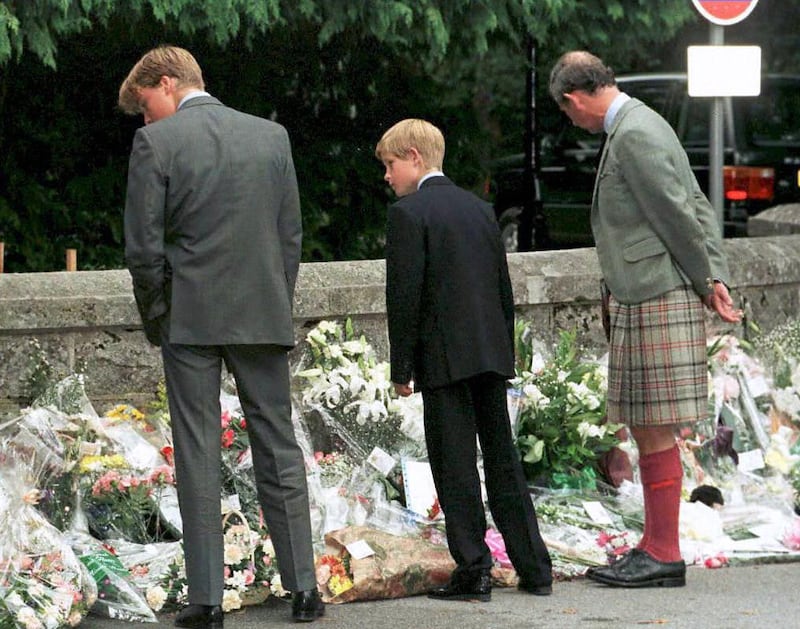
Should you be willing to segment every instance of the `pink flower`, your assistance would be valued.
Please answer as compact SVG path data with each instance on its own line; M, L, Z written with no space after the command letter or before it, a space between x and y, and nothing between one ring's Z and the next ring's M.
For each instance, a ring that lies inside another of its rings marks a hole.
M704 564L706 568L713 569L724 567L728 565L728 559L721 552L720 554L704 559Z
M224 411L221 416L221 424L223 429L228 428L232 420L232 418L229 411Z
M228 448L234 443L235 437L235 432L231 429L226 429L222 435L222 447Z
M782 542L786 547L792 550L800 550L800 518L795 517L791 526L785 532Z
M485 537L485 541L490 550L493 559L503 567L508 568L513 567L507 553L504 540L501 534L494 529L491 528L487 530Z
M149 482L153 483L174 484L173 468L168 465L162 465L154 468L149 477Z

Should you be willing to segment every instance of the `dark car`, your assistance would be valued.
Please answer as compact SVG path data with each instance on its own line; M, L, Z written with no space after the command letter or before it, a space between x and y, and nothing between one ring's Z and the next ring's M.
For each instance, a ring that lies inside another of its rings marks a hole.
M724 230L726 236L746 236L747 218L775 205L800 202L800 75L763 75L760 96L723 99L724 123ZM540 198L532 223L534 248L546 249L593 245L589 216L600 138L573 126L565 117L556 132L542 133L538 182ZM686 74L671 73L620 76L616 79L621 90L641 100L662 114L675 130L687 153L701 188L708 194L709 172L709 123L711 99L688 97ZM517 251L519 221L526 198L523 171L524 155L518 154L494 163L490 192L508 251Z

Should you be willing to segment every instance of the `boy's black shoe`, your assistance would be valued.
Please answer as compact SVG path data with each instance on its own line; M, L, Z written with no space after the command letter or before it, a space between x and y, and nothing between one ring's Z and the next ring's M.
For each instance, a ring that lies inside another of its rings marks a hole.
M221 606L213 606L190 604L182 609L177 615L175 621L175 626L187 628L206 629L223 629L223 612Z
M538 585L521 580L520 580L517 586L518 590L539 596L547 596L552 594L552 584L546 584Z
M428 598L440 600L476 600L487 603L491 598L491 577L490 570L486 569L470 573L463 572L454 574L448 584L435 588L428 593Z

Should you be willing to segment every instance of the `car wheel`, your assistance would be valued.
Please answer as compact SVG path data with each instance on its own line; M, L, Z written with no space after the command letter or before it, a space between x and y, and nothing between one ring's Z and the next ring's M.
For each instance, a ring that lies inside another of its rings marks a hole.
M511 207L504 210L499 217L498 220L501 236L504 246L506 252L517 252L519 247L519 224L522 211L522 207Z

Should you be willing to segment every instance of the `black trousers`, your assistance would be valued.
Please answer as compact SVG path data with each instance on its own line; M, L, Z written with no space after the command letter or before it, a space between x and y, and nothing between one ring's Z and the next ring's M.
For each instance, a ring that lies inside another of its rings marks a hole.
M477 436L482 451L488 504L495 523L503 536L509 557L520 578L530 585L543 585L552 583L551 560L541 536L517 449L514 445L507 408L506 381L498 374L483 374L439 388L422 390L426 441L434 482L445 519L449 549L457 565L457 572L480 570L492 567L492 558L485 540L487 526L477 466Z

